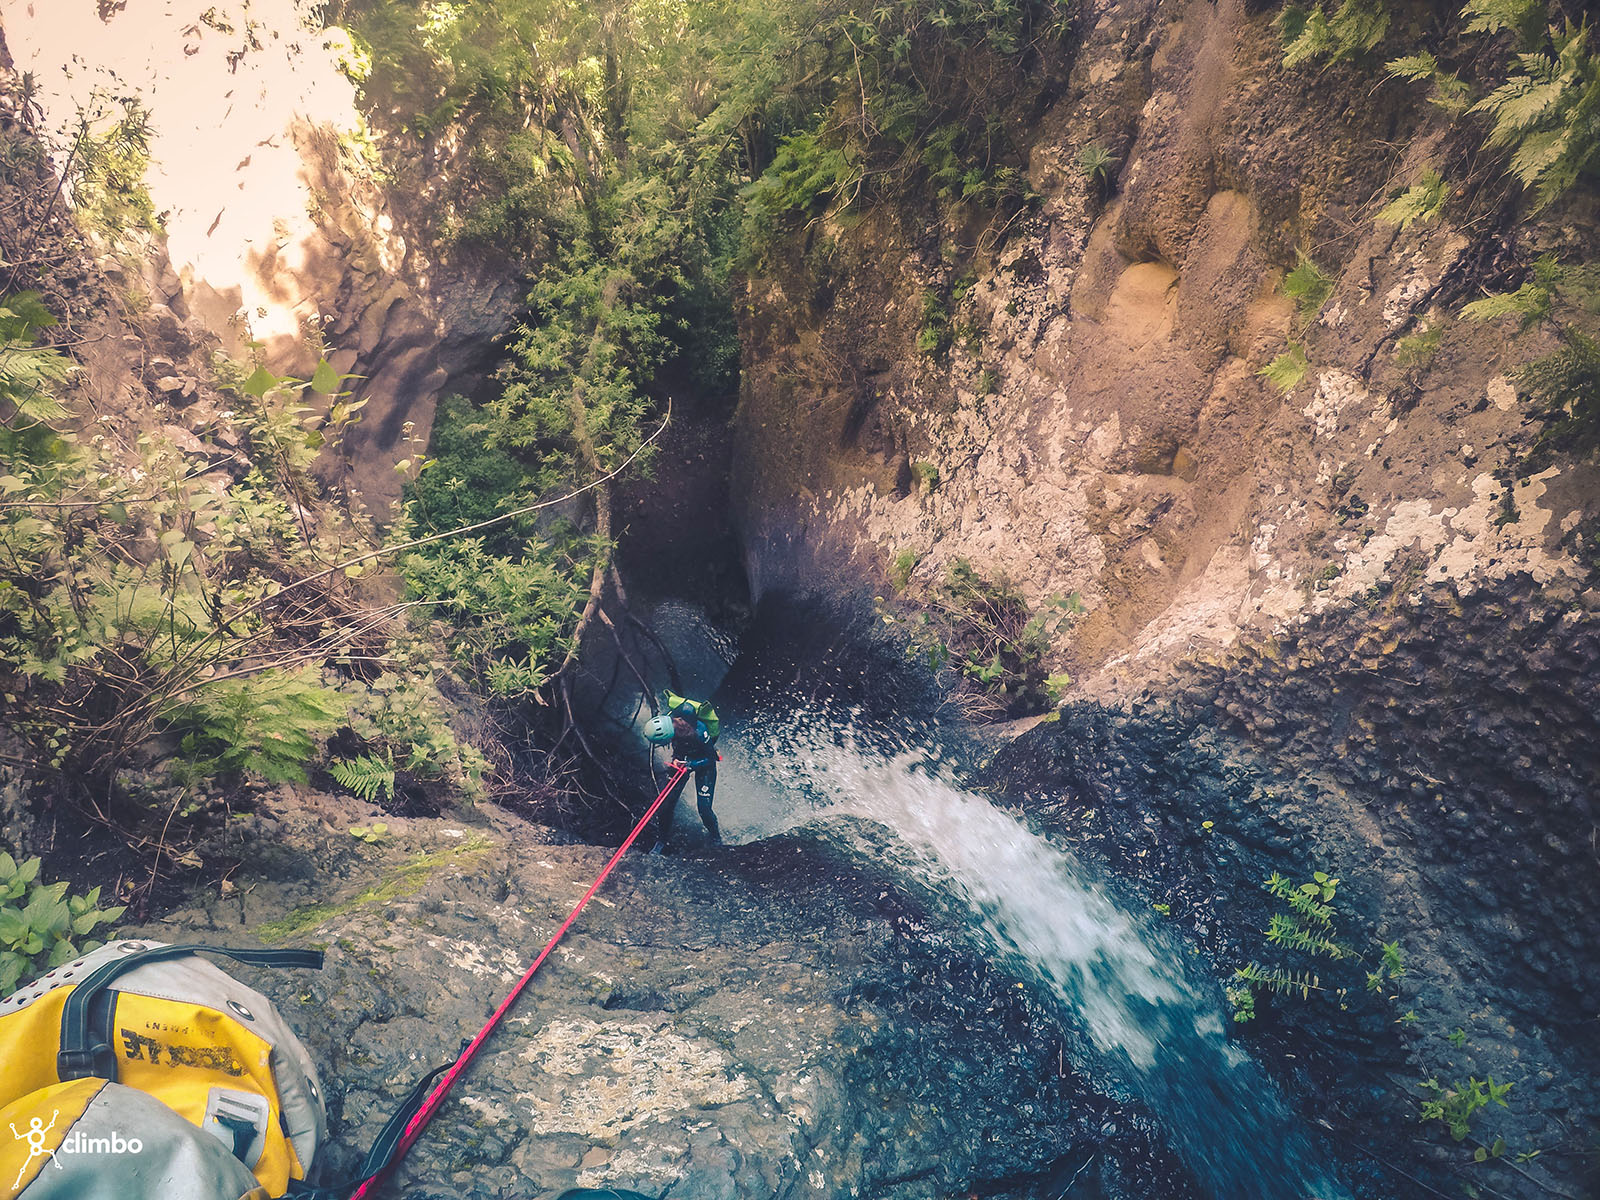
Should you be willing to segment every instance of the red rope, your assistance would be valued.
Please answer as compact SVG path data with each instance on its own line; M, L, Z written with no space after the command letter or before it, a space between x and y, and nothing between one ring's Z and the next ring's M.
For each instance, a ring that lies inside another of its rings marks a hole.
M441 1080L408 1124L393 1158L386 1170L363 1182L350 1200L364 1200L393 1166L399 1163L437 1111L450 1088L500 1021L512 1007L520 994L622 857L656 813L672 789L687 774L688 766L679 766L667 784L541 952Z

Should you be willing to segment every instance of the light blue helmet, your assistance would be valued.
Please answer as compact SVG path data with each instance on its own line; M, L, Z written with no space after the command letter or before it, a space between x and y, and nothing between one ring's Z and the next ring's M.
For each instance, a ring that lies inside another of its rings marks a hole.
M652 717L645 725L645 736L651 743L659 745L671 742L674 736L674 728L672 720L669 716L663 714Z

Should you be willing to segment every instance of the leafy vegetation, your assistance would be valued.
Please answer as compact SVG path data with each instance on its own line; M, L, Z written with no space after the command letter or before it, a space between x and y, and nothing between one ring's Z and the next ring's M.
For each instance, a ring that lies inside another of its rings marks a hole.
M1508 1108L1505 1097L1514 1085L1510 1083L1497 1084L1491 1074L1483 1082L1474 1077L1441 1085L1437 1078L1430 1078L1420 1085L1427 1098L1421 1103L1421 1120L1438 1121L1445 1125L1454 1141L1461 1142L1471 1133L1474 1116L1492 1103ZM1477 1161L1482 1161L1490 1155L1484 1151Z
M102 909L99 905L101 889L97 886L85 895L69 895L67 882L39 883L41 860L35 857L20 863L9 853L0 851L0 1000L12 994L22 980L80 956L102 944L88 936L99 928L116 922L126 910L120 906Z
M1065 674L1049 674L1047 664L1055 639L1071 619L1085 611L1080 596L1052 597L1041 612L1032 612L1019 591L1008 580L985 578L965 558L951 562L937 579L911 590L910 572L917 558L903 555L896 565L906 564L905 583L896 587L918 610L909 618L880 607L885 623L899 625L908 636L912 652L923 657L932 670L953 669L958 677L957 697L968 715L979 719L1037 710L1055 699L1069 681Z
M1448 184L1438 172L1429 167L1424 173L1421 181L1406 190L1378 213L1379 220L1398 225L1403 230L1418 220L1426 222L1438 219L1450 194Z
M1308 7L1298 4L1287 4L1276 20L1285 48L1283 62L1284 68L1292 68L1323 58L1336 62L1363 54L1375 48L1388 31L1391 19L1386 0L1344 0L1330 14L1321 3Z
M1226 990L1238 1024L1254 1020L1261 995L1296 995L1307 1001L1313 993L1330 995L1341 1009L1347 1008L1353 983L1336 980L1325 984L1317 968L1298 965L1300 960L1323 960L1340 965L1361 958L1337 933L1335 900L1341 879L1319 870L1299 884L1275 872L1264 881L1262 886L1281 906L1269 915L1269 923L1264 933L1267 943L1280 951L1280 962L1269 964L1253 961L1236 971ZM1365 973L1366 991L1380 994L1406 973L1398 942L1382 943L1377 967Z
M1307 322L1316 315L1332 294L1334 282L1313 260L1302 252L1297 252L1297 266L1284 277L1283 290L1295 303L1300 319Z
M1310 369L1310 363L1301 344L1291 342L1285 351L1256 373L1281 391L1288 392L1301 382Z
M1600 55L1592 44L1593 30L1586 21L1553 21L1544 0L1468 0L1452 18L1461 35L1463 64L1479 70L1499 56L1482 54L1474 43L1508 34L1518 51L1508 64L1483 79L1480 91L1458 70L1447 68L1431 50L1416 49L1387 61L1386 71L1392 78L1431 84L1430 100L1454 116L1469 114L1486 119L1485 146L1506 153L1508 173L1533 194L1533 208L1543 209L1600 168ZM1285 48L1283 64L1288 70L1322 60L1329 62L1358 58L1376 49L1393 31L1389 0L1344 0L1330 15L1323 6L1286 5L1277 20ZM1384 211L1384 219L1403 224L1439 211L1448 189L1442 178L1426 179Z
M1115 171L1119 159L1103 146L1093 142L1082 147L1077 157L1077 165L1080 172L1090 183L1102 197L1111 189L1115 181Z
M1528 280L1512 291L1490 294L1463 307L1463 317L1485 321L1515 318L1520 333L1541 325L1551 325L1562 344L1559 349L1522 365L1511 374L1521 394L1530 401L1529 412L1539 432L1500 474L1506 483L1544 469L1559 453L1583 457L1600 451L1600 342L1592 331L1594 313L1600 309L1600 264L1562 264L1551 254L1534 261Z
M1600 117L1600 57L1590 45L1591 27L1568 22L1559 31L1551 30L1548 45L1517 55L1518 69L1470 110L1493 121L1486 144L1510 152L1510 173L1535 193L1535 207L1544 208L1574 185L1583 176L1600 168L1600 137L1595 136ZM1497 30L1485 20L1475 24L1486 32ZM1489 7L1469 4L1467 11ZM1533 5L1522 5L1516 6L1532 12Z
M482 759L443 732L383 720L376 691L349 666L372 659L372 637L394 627L404 607L367 607L344 586L363 570L352 558L355 533L319 504L308 469L315 454L357 417L337 374L324 362L309 381L284 378L252 365L220 364L217 378L239 396L238 422L256 466L231 486L195 487L207 464L146 433L129 447L97 430L74 432L59 393L74 375L70 359L37 341L53 324L35 297L23 294L0 301L0 670L11 732L29 744L35 760L102 798L89 801L99 820L136 838L185 839L172 820L208 811L207 783L247 775L275 782L303 780L324 736L345 727L383 747L386 733L405 739L405 753L436 763L440 778L467 788L482 778ZM412 721L427 722L439 713L431 653L396 664ZM134 753L157 774L135 788L117 782ZM329 410L317 416L308 396Z
M360 755L352 759L335 761L329 764L329 773L335 781L369 803L381 795L388 800L394 800L397 766L391 756Z
M253 775L270 782L305 782L305 764L315 749L317 736L339 727L345 712L341 696L324 686L316 669L304 668L295 672L270 672L254 678L229 679L204 687L164 709L163 720L169 729L180 734L180 748L191 769L179 776L193 779L240 773Z
M150 116L136 100L98 97L80 114L77 135L65 165L64 181L78 226L123 257L133 254L132 236L140 233L157 234L162 226L144 179L149 162Z

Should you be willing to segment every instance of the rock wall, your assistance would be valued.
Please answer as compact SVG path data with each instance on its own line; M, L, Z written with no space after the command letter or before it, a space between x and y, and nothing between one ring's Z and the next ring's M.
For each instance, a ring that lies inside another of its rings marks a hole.
M1472 224L1381 222L1379 208L1482 131L1451 127L1419 97L1359 66L1284 72L1271 7L1230 0L1109 0L1084 7L1065 94L1038 122L1028 178L1043 200L996 247L937 215L877 212L850 228L832 224L750 286L735 481L754 592L891 590L889 564L904 553L916 561L902 604L959 558L1018 585L1032 604L1077 591L1088 607L1054 649L1074 678L1069 704L1145 702L1192 737L1214 733L1318 800L1284 804L1259 867L1365 876L1383 896L1373 913L1408 930L1441 1010L1482 1003L1505 1028L1539 1027L1539 1039L1504 1038L1476 1067L1564 1078L1593 1053L1600 941L1593 923L1597 684L1595 538L1599 473L1591 462L1563 461L1507 489L1498 476L1529 439L1509 370L1555 348L1552 336L1458 319L1465 301L1520 282L1510 265L1546 252L1580 260L1597 241L1594 196L1581 196L1547 219L1514 223L1515 203L1479 201ZM1303 252L1333 278L1332 294L1317 312L1298 313L1282 282ZM927 293L959 299L947 359L916 350ZM1178 780L1145 809L1187 826L1209 817ZM1257 373L1295 340L1311 368L1284 394ZM1084 146L1106 146L1120 164L1109 196L1076 167ZM1421 369L1398 356L1400 337L1437 327L1439 348ZM1115 790L1124 768L1110 761L1080 768ZM1218 880L1254 889L1246 870Z
M28 74L64 164L83 113L111 112L107 97L131 98L150 115L148 188L162 227L143 281L107 254L102 262L144 310L173 328L176 340L206 345L243 360L258 341L269 367L308 378L321 350L340 371L362 376L351 385L368 407L323 476L357 494L380 519L400 491L393 464L427 444L435 401L444 389L483 371L491 340L506 328L519 291L500 263L450 252L420 232L408 200L390 194L346 67L352 52L347 34L323 26L320 5L307 0L187 1L154 9L89 0L3 0L0 18L18 73ZM174 401L189 396L181 373L169 371Z
M1271 16L1234 2L1130 0L1095 6L1076 51L1070 93L1040 120L1029 174L1042 206L996 253L959 245L959 232L880 212L850 231L836 227L808 263L752 282L739 453L747 537L758 592L842 559L882 573L897 551L913 550L925 579L959 555L1009 575L1033 599L1078 590L1090 608L1063 652L1078 668L1114 667L1084 684L1089 693L1129 694L1190 645L1261 636L1397 584L1409 591L1452 580L1463 593L1520 575L1577 598L1589 574L1560 544L1582 538L1595 472L1553 469L1516 487L1517 521L1497 522L1502 490L1494 476L1524 420L1504 371L1551 348L1538 332L1507 346L1507 330L1452 319L1503 250L1440 222L1400 228L1374 219L1391 187L1411 182L1441 149L1426 107L1347 68L1285 74ZM954 317L971 328L943 361L915 352L923 291L947 289L964 267L977 275ZM1304 246L1337 282L1314 324L1304 329L1280 283ZM1395 342L1422 322L1443 323L1441 347L1420 382L1395 363ZM1103 205L1074 163L1087 144L1105 144L1124 161L1116 195ZM1284 395L1256 373L1294 338L1306 343L1312 370ZM1541 249L1581 249L1593 204L1529 235Z

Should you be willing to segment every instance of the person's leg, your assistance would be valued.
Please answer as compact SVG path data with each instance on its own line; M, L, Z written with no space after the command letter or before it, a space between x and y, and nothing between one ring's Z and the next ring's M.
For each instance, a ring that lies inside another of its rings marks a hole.
M688 777L687 771L671 789L657 814L654 824L654 838L653 853L663 850L669 845L673 821L681 795L687 783Z
M720 842L720 832L717 820L712 810L716 780L716 765L712 763L696 772L697 806L700 817L713 842Z

